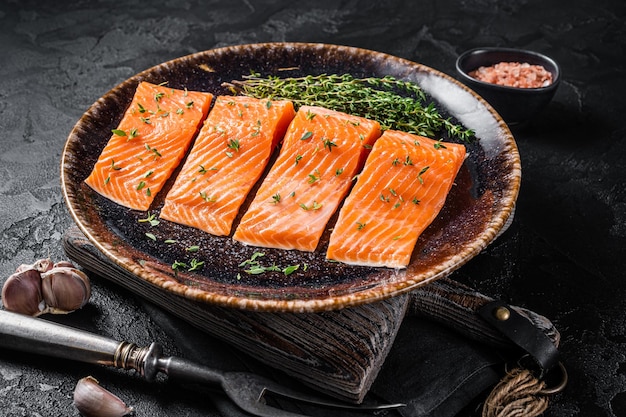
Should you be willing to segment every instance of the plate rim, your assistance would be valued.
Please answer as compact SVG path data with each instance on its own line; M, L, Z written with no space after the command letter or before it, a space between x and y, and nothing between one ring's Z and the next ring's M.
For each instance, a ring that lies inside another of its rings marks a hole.
M193 53L160 63L144 70L117 84L94 102L83 114L71 130L63 148L61 160L61 186L64 200L72 218L83 234L110 260L119 266L131 272L139 278L185 298L213 305L258 311L289 312L316 312L334 310L379 301L406 293L439 278L446 276L462 266L479 253L497 238L511 222L521 183L521 161L515 140L508 126L493 108L481 97L471 89L447 74L422 64L385 53L357 47L320 43L284 42L266 42L226 46ZM130 83L134 83L163 67L210 54L214 55L223 54L230 50L244 49L265 49L269 48L300 49L314 48L337 51L349 54L373 54L379 59L388 59L400 62L403 66L416 68L444 79L470 94L483 105L503 131L511 160L511 168L507 191L500 200L500 204L504 203L497 216L491 216L490 221L478 238L472 241L471 246L430 270L427 276L423 274L392 282L392 285L382 285L360 290L356 292L323 298L282 299L270 298L253 298L207 292L166 278L160 272L158 266L133 263L125 260L107 244L101 242L93 228L83 222L83 218L74 206L75 195L68 190L68 179L66 175L68 153L78 128L104 98L122 89Z

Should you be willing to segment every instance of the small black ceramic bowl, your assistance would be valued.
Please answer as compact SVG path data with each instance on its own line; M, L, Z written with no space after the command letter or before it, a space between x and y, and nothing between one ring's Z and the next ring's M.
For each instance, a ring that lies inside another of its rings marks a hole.
M508 48L492 47L483 47L469 50L460 55L456 62L456 70L461 81L491 104L508 125L524 124L538 114L553 97L558 87L561 77L559 65L552 59L542 54L532 51ZM504 86L478 80L468 74L482 66L488 67L501 62L516 62L542 66L552 74L552 83L544 87L534 88L524 88Z

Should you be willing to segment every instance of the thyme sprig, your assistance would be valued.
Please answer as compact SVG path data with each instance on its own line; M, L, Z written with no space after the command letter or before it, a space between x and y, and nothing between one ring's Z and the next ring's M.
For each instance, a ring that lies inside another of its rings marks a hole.
M257 74L252 74L226 85L236 94L241 94L258 98L267 98L273 100L284 99L291 100L297 108L303 105L315 105L378 121L383 129L394 129L434 138L446 132L449 136L464 141L470 140L474 135L473 131L453 122L450 118L444 118L433 103L426 104L427 99L425 94L417 84L387 76L380 78L374 77L356 78L349 74L337 75L336 74L286 78L271 76L264 78Z
M250 258L239 264L240 268L248 267L243 271L250 275L256 275L263 274L267 272L282 272L286 276L292 274L300 268L300 264L292 265L285 267L280 267L274 264L270 266L264 266L258 259L266 255L262 252L255 252ZM304 270L305 272L308 266L304 263Z

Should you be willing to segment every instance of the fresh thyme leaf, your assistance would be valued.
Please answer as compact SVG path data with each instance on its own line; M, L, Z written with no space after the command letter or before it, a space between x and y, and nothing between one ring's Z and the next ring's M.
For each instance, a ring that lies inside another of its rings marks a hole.
M309 206L303 203L300 203L299 205L303 210L307 211L314 210L312 211L318 210L322 208L323 204L316 202L318 201L313 201L313 203Z
M240 144L239 140L235 139L231 139L227 144L228 148L232 149L238 152L239 152L240 148Z
M191 260L190 263L191 264L188 270L188 272L196 271L200 269L204 266L204 261L199 261L195 258Z
M155 213L151 213L149 212L147 217L142 219L139 219L138 222L141 223L147 222L150 223L151 226L154 227L160 224L160 222L157 218Z
M162 156L160 152L155 148L151 147L150 145L146 143L145 146L145 148L149 151L151 151L154 155L154 156L155 161L157 157L161 157Z
M415 83L399 80L390 76L379 78L374 77L356 78L349 74L337 75L338 74L284 78L272 76L264 78L257 74L252 74L227 85L236 93L258 98L281 99L291 100L298 107L305 105L315 105L378 121L384 130L391 129L399 130L433 138L445 132L450 136L466 142L474 136L474 132L442 116L432 103L426 104L426 96L420 87Z
M299 269L300 265L298 264L296 265L291 265L286 267L282 269L283 274L287 276L288 275L292 274L294 272Z
M258 275L262 274L266 272L281 272L285 275L289 275L295 272L300 268L300 264L294 265L290 265L286 267L282 268L277 265L265 266L257 259L264 256L264 253L260 252L255 252L250 258L240 263L239 266L241 268L247 267L244 272L251 275ZM240 279L240 274L237 274L237 279ZM307 266L305 265L304 271L306 271Z
M132 139L138 136L139 134L137 129L136 128L132 128L129 133L128 140Z
M328 139L325 139L323 140L324 148L327 148L330 153L332 150L332 146L337 147L337 144L334 142Z
M188 266L186 263L178 261L175 261L172 265L172 269L175 271L177 271L182 268L187 268Z
M421 184L423 184L423 180L422 176L429 168L429 166L425 166L427 167L422 168L418 174L418 179Z
M308 175L309 179L308 178L308 183L311 184L315 183L315 182L320 180L320 179L319 175L315 175L318 174L318 173L314 174L310 174Z
M217 201L217 198L218 197L209 195L204 191L200 192L199 193L200 196L205 202L212 203Z

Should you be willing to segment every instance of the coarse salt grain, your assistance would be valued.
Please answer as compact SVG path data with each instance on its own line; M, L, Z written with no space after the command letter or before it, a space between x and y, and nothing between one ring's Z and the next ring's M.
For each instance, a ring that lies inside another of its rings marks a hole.
M512 87L523 88L535 88L546 87L552 83L552 74L540 65L532 65L527 63L511 62L501 62L494 65L486 67L484 66L480 67L476 70L469 73L470 76L478 80L494 84Z

